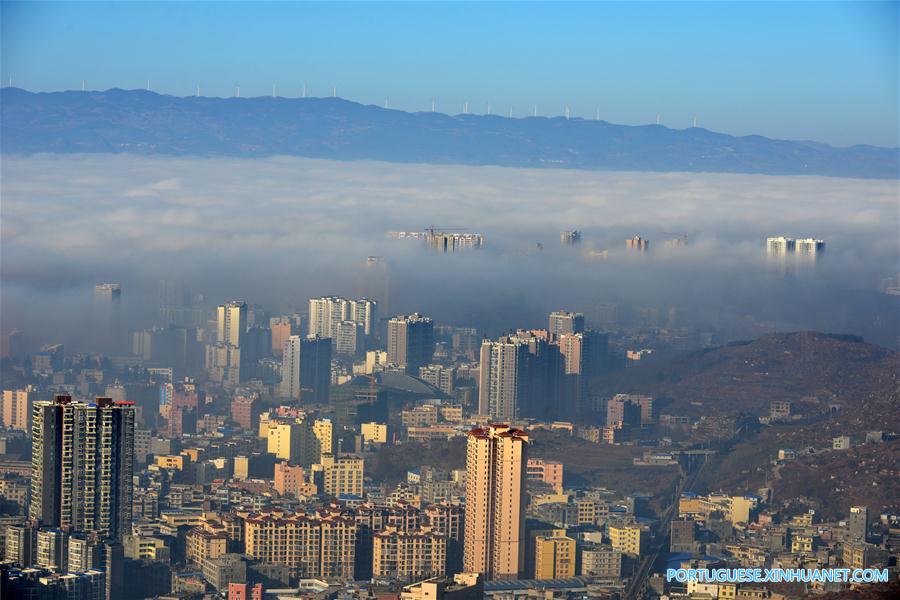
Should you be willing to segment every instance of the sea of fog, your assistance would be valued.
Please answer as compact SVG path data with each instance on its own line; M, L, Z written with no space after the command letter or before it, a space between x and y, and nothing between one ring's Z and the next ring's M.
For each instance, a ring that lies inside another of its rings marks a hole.
M511 328L542 326L549 309L582 310L591 321L612 306L655 309L677 315L677 326L716 331L730 338L772 330L813 329L862 335L871 341L894 347L898 341L897 297L879 291L898 275L900 260L898 181L752 175L578 171L324 161L282 157L265 159L145 157L122 155L3 156L0 212L0 328L24 330L33 344L59 340L77 348L88 337L83 320L95 282L121 282L124 307L134 328L154 323L158 281L175 280L212 303L238 298L263 305L274 313L303 310L308 296L372 294L382 298L385 312L422 312L445 324L477 326L492 336ZM483 249L441 256L415 241L391 239L389 231L421 231L431 226L483 234ZM767 261L764 238L777 235L824 238L828 250L816 261ZM649 253L626 252L625 240L636 234L650 240ZM571 247L560 245L561 230L581 230L581 244ZM667 249L662 241L688 234L689 245ZM368 256L382 257L376 268L367 266Z

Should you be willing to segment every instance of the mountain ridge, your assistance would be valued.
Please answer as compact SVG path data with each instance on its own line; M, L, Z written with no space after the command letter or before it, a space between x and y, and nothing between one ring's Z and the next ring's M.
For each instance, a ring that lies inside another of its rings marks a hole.
M607 122L563 117L506 117L487 115L410 112L362 104L339 98L254 97L250 98L176 97L143 90L32 92L18 88L0 89L0 123L3 129L2 152L15 154L124 152L146 154L259 157L281 155L343 160L381 160L389 162L598 170L669 171L828 176L895 179L900 177L900 149L863 145L836 148L819 142L777 140L758 135L733 136L700 128L678 130L659 125L619 125Z

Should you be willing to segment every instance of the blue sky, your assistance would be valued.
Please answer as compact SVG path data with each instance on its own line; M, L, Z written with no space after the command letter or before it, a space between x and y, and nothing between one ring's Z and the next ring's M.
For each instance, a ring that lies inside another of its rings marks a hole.
M439 111L457 114L468 100L470 112L485 112L525 114L559 115L569 106L574 115L632 124L653 122L659 114L664 125L683 129L696 117L700 126L724 132L850 144L898 145L898 3L835 2L655 3L378 3L198 2L194 3L8 2L2 2L2 80L30 90L80 89L83 79L89 89L146 87L176 95L192 95L199 84L204 95L229 96L239 83L242 95L269 95L275 83L278 95L299 96L305 84L310 95L330 95L335 86L340 97L407 110L428 110L434 97Z

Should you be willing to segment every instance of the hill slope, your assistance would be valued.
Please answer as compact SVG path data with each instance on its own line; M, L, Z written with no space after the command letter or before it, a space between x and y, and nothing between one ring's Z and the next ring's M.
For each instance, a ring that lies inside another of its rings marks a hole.
M837 409L844 429L856 432L872 429L900 430L900 395L899 391L900 355L893 351L869 344L856 337L809 332L767 334L753 342L736 344L692 353L665 363L629 369L606 380L597 381L597 391L609 394L621 392L647 393L665 399L664 412L694 416L734 414L748 412L760 417L769 415L770 400L792 401L798 411L810 417Z
M448 115L437 113L411 113L368 106L336 98L244 98L172 97L141 90L126 91L33 93L17 88L3 88L0 94L3 153L125 152L188 155L262 156L283 155L350 160L369 159L382 161L619 170L731 172L735 173L806 174L857 177L897 178L900 150L867 146L836 148L817 143L774 140L758 136L735 137L698 128L678 130L656 125L632 126L558 117L509 119L490 115Z

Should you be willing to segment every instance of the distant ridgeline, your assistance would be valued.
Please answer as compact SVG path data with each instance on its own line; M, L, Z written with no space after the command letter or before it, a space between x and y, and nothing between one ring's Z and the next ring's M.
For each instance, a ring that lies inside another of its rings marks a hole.
M175 97L142 90L73 91L35 94L19 88L2 88L0 94L3 153L118 153L258 157L280 155L343 160L379 160L392 162L613 170L748 173L783 175L819 175L867 178L898 178L900 174L900 149L859 145L842 149L818 143L775 140L755 135L736 137L695 127L679 130L659 125L628 126L578 118L546 117L507 118L494 115L463 114L452 116L435 112L410 113L333 98L292 98L270 97L241 98Z

